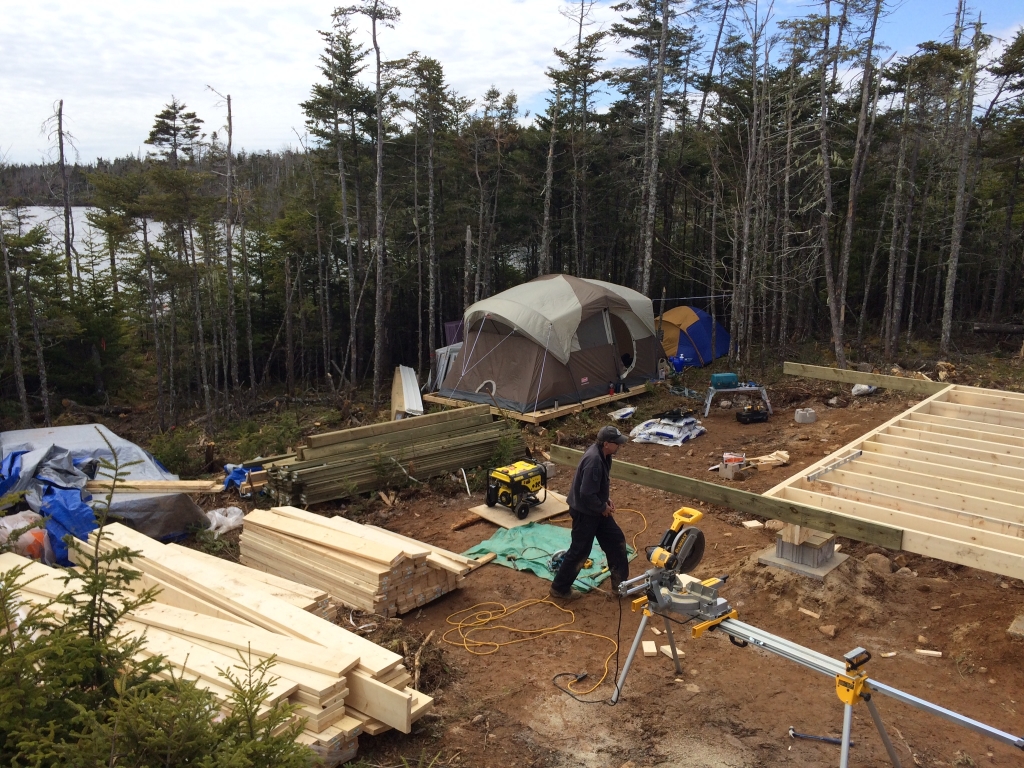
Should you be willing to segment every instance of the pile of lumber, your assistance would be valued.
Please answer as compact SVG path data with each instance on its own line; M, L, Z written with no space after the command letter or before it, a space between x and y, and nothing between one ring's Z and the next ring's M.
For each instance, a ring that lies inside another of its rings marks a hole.
M342 517L329 518L292 507L278 507L270 510L254 510L244 518L240 546L241 562L247 566L322 589L334 599L347 606L389 617L405 613L460 587L464 577L477 563L461 555L428 545L375 526L362 525Z
M281 678L271 698L301 706L297 716L307 718L302 740L332 765L351 758L358 733L376 734L394 728L408 734L414 722L432 708L432 698L408 687L412 677L402 663L402 657L325 619L327 596L323 590L173 545L163 545L118 523L106 526L99 548L128 547L142 554L131 565L143 575L135 583L138 589L156 588L157 603L135 611L128 618L126 629L147 635L147 653L164 654L177 673L185 673L224 702L230 685L215 671L240 664L236 651L251 648L255 658L279 657L272 674Z
M495 421L488 406L482 405L309 436L306 445L299 448L293 456L266 466L268 483L266 490L277 503L304 506L377 490L396 480L401 482L422 481L435 476L488 463L496 452L503 437L511 442L512 457L518 458L524 455L525 449L519 429L503 421Z

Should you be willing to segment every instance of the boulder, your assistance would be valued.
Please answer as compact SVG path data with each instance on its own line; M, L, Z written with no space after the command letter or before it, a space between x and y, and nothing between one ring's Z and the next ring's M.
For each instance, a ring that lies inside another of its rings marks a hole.
M878 553L873 553L866 556L864 562L873 570L882 575L889 575L893 572L892 563L885 555Z

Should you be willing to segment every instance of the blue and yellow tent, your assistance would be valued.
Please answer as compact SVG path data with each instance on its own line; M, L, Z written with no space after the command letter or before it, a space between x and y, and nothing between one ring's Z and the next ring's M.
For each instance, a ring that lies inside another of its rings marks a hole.
M715 328L714 349L712 351L712 319L705 311L688 306L679 306L664 312L657 321L663 347L666 357L678 357L682 359L685 367L700 367L710 364L714 359L728 354L730 343L730 334L719 322L714 321Z

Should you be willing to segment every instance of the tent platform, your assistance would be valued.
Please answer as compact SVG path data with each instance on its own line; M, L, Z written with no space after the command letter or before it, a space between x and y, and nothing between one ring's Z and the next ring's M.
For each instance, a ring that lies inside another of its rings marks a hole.
M510 410L504 410L491 405L491 415L500 416L506 416L517 420L536 425L553 419L575 414L587 409L607 404L641 394L646 392L646 384L635 386L621 393L601 396L585 400L581 403L570 403L556 409L552 408L522 413ZM422 399L426 403L455 407L466 407L478 404L465 401L441 396L435 393L423 395Z

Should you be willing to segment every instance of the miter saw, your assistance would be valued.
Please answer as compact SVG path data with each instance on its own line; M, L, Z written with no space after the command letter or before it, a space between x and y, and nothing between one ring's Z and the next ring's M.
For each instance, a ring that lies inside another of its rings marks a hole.
M970 729L996 741L1024 750L1024 739L1002 731L869 678L865 669L872 655L863 648L854 648L839 661L738 620L737 611L718 593L728 576L699 579L688 574L699 565L704 552L705 536L695 525L704 517L700 511L684 507L674 512L672 524L657 545L648 549L647 556L652 567L642 575L620 583L617 592L622 597L634 596L631 610L643 613L637 633L616 684L610 703L616 704L649 620L656 614L662 617L677 676L683 672L672 630L672 623L696 622L691 628L692 638L698 638L708 631L721 630L738 648L752 645L834 678L837 694L844 706L843 736L841 742L840 768L848 768L851 742L852 710L856 703L865 702L893 765L900 768L901 764L872 698L873 693L880 693Z

